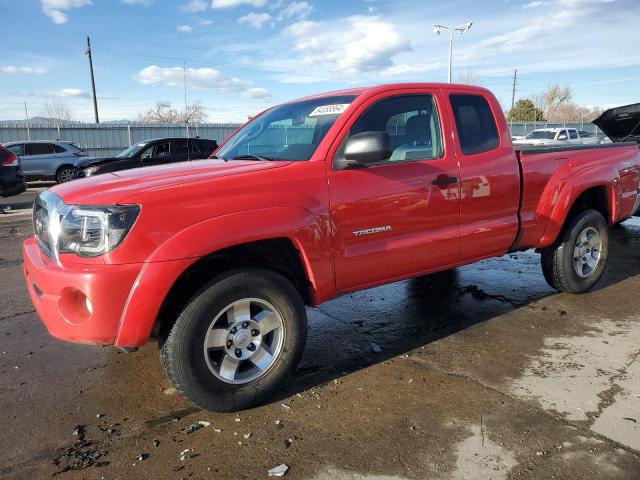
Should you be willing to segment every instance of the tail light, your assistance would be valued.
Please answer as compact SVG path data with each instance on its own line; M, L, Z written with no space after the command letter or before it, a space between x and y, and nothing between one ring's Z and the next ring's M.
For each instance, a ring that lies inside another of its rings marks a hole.
M2 166L13 167L17 167L18 165L18 158L14 153L9 151L5 157L2 161Z
M73 155L77 157L84 157L88 156L88 153L83 151L79 151L81 152L74 152Z

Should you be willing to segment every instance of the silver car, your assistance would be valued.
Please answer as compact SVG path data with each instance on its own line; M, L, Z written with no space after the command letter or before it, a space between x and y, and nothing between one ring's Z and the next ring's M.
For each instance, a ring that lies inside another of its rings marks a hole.
M74 165L79 157L87 157L88 153L70 142L60 141L26 141L22 142L8 142L3 145L20 158L22 170L28 180L47 180L52 179L59 183L64 183L77 177L78 172Z

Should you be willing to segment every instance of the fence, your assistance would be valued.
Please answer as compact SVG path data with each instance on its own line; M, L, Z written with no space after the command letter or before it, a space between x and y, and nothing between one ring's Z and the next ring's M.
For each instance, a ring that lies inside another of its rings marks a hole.
M23 122L0 122L0 143L30 140L60 140L69 141L86 150L93 156L113 156L134 143L151 138L196 136L217 140L220 144L240 125L236 124L173 124L169 125L136 123L124 124L104 124L100 125L76 123L50 124L30 124ZM524 135L538 128L564 127L575 128L593 133L600 133L595 125L578 123L554 124L543 122L513 123L509 124L512 135ZM279 137L277 141L288 143L296 143L296 138L306 137L310 130L304 127L284 127L273 133Z
M194 124L190 125L180 124L165 125L136 123L126 124L104 124L100 125L77 123L47 124L30 124L23 122L0 122L0 143L15 141L36 140L60 140L73 142L77 146L86 150L93 156L111 156L116 154L135 143L147 139L163 137L199 137L217 140L219 143L230 135L240 125L236 124Z

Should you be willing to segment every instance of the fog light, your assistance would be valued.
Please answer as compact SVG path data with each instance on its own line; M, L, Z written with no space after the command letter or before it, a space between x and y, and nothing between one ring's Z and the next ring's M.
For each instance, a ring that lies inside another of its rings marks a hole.
M80 324L89 319L93 312L93 307L88 297L78 290L74 288L65 288L61 293L58 303L58 307L67 322L74 324Z

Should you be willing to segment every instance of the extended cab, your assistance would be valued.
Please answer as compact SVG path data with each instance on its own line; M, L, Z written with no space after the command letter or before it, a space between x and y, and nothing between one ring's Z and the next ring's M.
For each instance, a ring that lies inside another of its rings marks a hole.
M34 206L34 235L23 246L25 281L36 310L53 336L70 341L135 349L157 335L163 366L177 389L201 407L221 411L237 410L262 402L280 388L293 371L303 351L307 329L306 306L315 306L340 294L455 267L512 251L534 248L541 252L543 276L556 290L584 293L600 279L608 259L608 227L628 218L635 206L640 176L640 153L636 143L515 150L499 103L486 88L417 82L331 92L283 104L262 112L233 134L208 161L178 163L101 175L57 186L39 195Z

